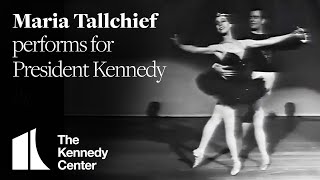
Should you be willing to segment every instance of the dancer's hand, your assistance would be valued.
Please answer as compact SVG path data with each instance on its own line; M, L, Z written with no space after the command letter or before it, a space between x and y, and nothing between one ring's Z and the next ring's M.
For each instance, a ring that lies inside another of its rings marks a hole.
M213 64L212 68L216 70L214 71L217 71L221 76L223 78L227 80L227 79L236 75L237 75L236 71L232 70L230 70L230 66L224 65L218 64L220 63L216 63L214 64Z
M298 28L292 33L295 37L299 38L302 43L308 43L312 40L311 39L310 33L307 33L306 29L300 27L296 27Z
M178 46L180 45L179 38L177 34L174 34L174 37L173 37L169 39L173 40L174 44Z

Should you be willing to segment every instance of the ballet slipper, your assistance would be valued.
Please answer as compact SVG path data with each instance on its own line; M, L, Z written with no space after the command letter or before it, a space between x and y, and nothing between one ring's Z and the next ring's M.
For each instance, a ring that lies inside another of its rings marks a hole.
M267 170L271 163L270 158L271 157L267 156L262 158L262 162L260 168L260 170L264 171Z
M240 172L242 165L240 161L235 161L233 165L233 167L230 173L233 177L234 176L238 174Z
M204 151L199 149L197 149L193 151L193 155L195 156L195 160L193 165L193 169L194 168L198 166L205 160Z

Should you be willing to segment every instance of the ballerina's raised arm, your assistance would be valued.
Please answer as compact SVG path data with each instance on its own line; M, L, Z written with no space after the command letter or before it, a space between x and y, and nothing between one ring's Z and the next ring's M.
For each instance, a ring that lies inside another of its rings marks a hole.
M217 52L223 52L223 50L221 46L217 44L206 46L208 47L200 47L192 45L185 45L180 43L179 39L177 34L175 34L173 38L170 38L174 43L176 45L181 49L188 52L192 53L209 54L213 54Z

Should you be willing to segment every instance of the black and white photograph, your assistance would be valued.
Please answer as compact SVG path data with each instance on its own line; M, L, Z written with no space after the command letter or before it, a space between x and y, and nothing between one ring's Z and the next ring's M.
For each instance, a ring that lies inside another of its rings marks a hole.
M5 105L8 115L4 119L4 132L8 135L4 147L9 160L6 164L11 179L35 179L52 178L56 179L151 180L224 180L230 179L247 180L296 180L300 179L313 180L320 178L320 82L320 0L135 0L103 0L21 1L10 1L6 14L8 35L7 45L7 81L10 87L5 89L9 96L9 106Z

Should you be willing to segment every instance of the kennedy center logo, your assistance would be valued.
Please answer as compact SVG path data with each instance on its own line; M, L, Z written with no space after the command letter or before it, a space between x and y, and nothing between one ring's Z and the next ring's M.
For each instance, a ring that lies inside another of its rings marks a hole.
M12 170L50 170L43 162L40 157L37 150L36 141L36 129L34 129L29 132L31 133L27 132L13 139L12 140Z

